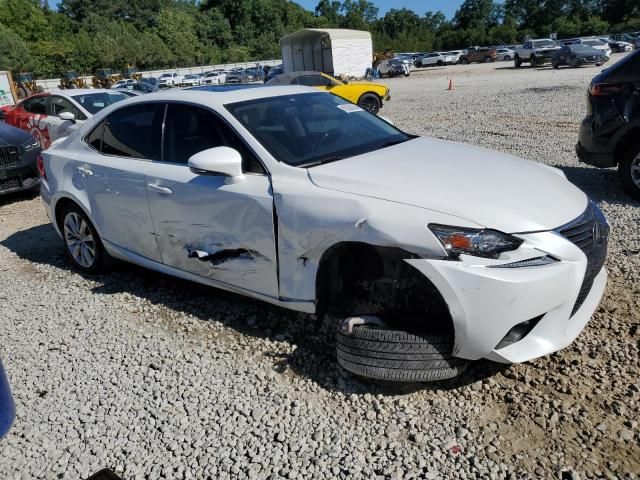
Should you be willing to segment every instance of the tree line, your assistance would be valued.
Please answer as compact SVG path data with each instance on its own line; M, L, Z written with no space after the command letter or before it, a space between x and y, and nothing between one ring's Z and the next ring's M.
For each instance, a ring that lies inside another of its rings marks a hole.
M308 11L293 1L283 0L62 0L54 10L43 0L0 0L0 70L31 71L39 78L55 77L70 69L87 75L99 68L121 69L130 63L143 70L280 58L279 38L302 28L350 28L371 31L375 50L420 51L459 49L472 45L518 44L526 36L547 36L554 31L564 37L640 30L640 2L636 0L506 0L502 3L486 0L465 0L451 20L441 12L417 13L408 9L392 9L381 17L375 4L367 0L320 0L314 11Z

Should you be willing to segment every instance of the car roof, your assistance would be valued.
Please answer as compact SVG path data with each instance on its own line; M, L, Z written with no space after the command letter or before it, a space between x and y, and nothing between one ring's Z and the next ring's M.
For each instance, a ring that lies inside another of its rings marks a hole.
M286 72L279 75L271 80L270 81L271 84L286 85L290 84L293 80L302 76L322 75L322 72L314 71L297 71L295 72Z
M234 88L220 87L219 89L211 90L199 87L184 89L174 89L150 93L140 97L131 99L126 103L129 105L139 102L156 101L181 101L189 103L195 103L215 107L219 107L226 104L258 99L280 96L309 93L323 93L312 87L296 86L265 86L261 85L250 88Z
M68 97L79 95L84 95L105 92L113 93L117 90L107 89L85 89L75 89L65 90L55 89L47 93L54 95L58 95Z

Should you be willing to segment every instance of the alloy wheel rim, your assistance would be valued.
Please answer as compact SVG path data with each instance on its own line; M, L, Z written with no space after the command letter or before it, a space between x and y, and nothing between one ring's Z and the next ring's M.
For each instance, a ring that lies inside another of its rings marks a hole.
M640 188L640 152L631 163L630 171L631 177L632 180L636 187Z
M375 113L376 107L376 103L374 99L365 99L363 102L363 109L371 113Z
M95 243L90 229L86 221L78 214L74 212L70 212L65 218L64 223L64 235L67 246L74 260L80 265L85 268L89 268L95 263Z

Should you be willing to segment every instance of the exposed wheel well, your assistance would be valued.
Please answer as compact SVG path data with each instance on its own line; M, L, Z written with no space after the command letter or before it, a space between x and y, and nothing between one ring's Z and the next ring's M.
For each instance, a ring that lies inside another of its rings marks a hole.
M68 205L77 205L77 203L70 199L65 197L61 199L57 202L55 206L54 217L59 230L62 230L62 213Z
M317 314L321 317L328 313L340 316L349 316L359 314L373 314L382 317L389 326L418 333L435 332L453 334L453 324L448 307L443 297L430 280L404 260L420 258L418 256L400 248L394 247L381 247L358 242L343 242L328 249L321 258L316 279Z
M635 142L640 134L640 127L635 127L629 131L619 140L615 150L614 157L616 163L620 163L622 157L630 146Z

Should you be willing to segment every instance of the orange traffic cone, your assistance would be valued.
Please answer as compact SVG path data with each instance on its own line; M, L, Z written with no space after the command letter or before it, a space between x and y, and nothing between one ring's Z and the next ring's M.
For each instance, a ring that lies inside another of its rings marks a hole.
M455 89L455 87L454 87L452 79L450 77L449 82L448 90L450 91Z

